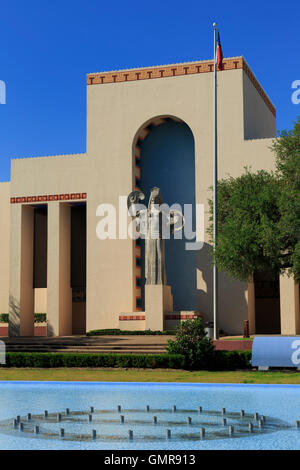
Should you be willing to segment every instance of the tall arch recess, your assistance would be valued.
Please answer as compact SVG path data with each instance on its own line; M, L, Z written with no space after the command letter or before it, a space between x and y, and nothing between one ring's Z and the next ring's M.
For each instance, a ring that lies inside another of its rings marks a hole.
M184 204L192 204L193 210L193 227L195 231L195 162L194 139L192 132L188 125L177 117L160 117L155 118L144 125L137 134L134 143L135 167L135 187L142 190L146 196L147 203L151 189L155 186L160 187L165 202L170 205L177 203L184 207ZM166 241L166 260L167 282L171 286L174 299L174 310L197 310L197 285L196 280L197 266L196 251L188 251L184 248L187 240L183 236L182 240L171 239ZM136 304L137 310L144 310L144 286L145 282L144 263L144 241L137 242L136 274L138 292Z

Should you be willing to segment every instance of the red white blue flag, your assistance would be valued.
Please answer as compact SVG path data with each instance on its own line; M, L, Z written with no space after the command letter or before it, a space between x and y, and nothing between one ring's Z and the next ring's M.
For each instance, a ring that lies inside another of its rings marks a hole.
M216 60L218 67L219 70L223 70L223 54L221 45L220 36L218 32L217 43L217 49Z

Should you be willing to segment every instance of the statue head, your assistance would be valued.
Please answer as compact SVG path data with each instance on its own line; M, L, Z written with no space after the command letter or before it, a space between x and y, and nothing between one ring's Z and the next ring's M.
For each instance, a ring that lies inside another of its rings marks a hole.
M134 210L134 206L140 204L140 200L141 201L145 199L145 195L140 191L136 190L132 192L131 192L128 197L127 200L127 204L128 210L130 215L132 215L132 211Z
M164 202L160 189L161 188L155 187L151 190L149 201L149 206L153 204L160 205L164 203Z

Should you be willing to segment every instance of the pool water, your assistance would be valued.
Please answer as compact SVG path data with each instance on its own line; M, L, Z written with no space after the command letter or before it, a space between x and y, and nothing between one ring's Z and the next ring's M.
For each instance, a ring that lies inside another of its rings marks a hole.
M241 385L219 384L125 383L40 382L0 382L0 449L48 449L161 450L232 449L242 450L249 449L300 449L300 427L296 427L295 422L300 420L300 385ZM46 417L44 410L49 411ZM61 437L61 427L64 431ZM131 438L128 431L132 431Z

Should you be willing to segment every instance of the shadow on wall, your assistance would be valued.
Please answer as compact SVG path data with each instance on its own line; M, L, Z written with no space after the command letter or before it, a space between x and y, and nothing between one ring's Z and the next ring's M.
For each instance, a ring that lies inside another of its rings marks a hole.
M9 298L9 336L12 337L20 336L20 305L12 295L10 295ZM54 336L54 331L52 326L47 320L47 336Z
M219 282L219 299L218 306L219 318L218 325L220 329L229 334L243 334L243 321L248 319L248 308L246 295L247 293L247 284L233 279L223 272L219 272L218 278ZM211 251L211 246L206 242L202 249L197 252L198 286L197 295L199 308L204 317L204 321L213 321L213 273Z
M20 334L20 305L12 295L10 295L9 298L9 336L19 336Z
M47 336L56 336L54 335L54 331L53 327L49 321L47 319Z

